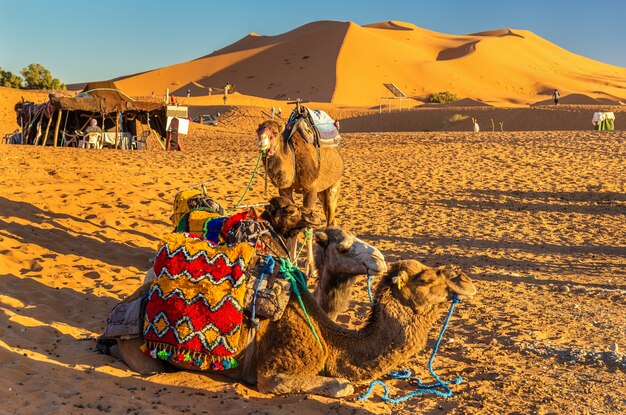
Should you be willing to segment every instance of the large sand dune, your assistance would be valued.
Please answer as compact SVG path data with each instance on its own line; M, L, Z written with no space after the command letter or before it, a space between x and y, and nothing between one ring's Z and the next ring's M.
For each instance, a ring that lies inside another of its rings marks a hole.
M189 89L194 97L207 95L209 86L218 94L227 81L235 85L237 91L243 94L273 99L299 98L342 105L369 106L378 104L381 97L390 95L382 83L393 83L409 96L419 100L434 92L452 91L462 98L478 99L494 105L527 105L549 98L554 88L558 88L562 95L583 94L595 99L602 98L614 101L626 101L626 69L591 60L568 51L526 30L506 29L488 31L465 35L448 35L427 30L408 23L393 21L361 26L352 22L321 21L308 24L286 33L274 36L251 34L232 44L198 59L134 75L121 77L117 84L131 95L163 95L167 88L181 96Z

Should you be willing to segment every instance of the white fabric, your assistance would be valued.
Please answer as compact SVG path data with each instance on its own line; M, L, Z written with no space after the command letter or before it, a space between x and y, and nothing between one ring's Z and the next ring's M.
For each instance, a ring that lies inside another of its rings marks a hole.
M595 127L599 123L605 120L614 120L615 116L613 112L595 112L592 119L592 123Z
M123 149L128 149L132 138L132 134L125 132L121 133L117 133L117 136L119 140L119 146ZM116 132L104 132L104 143L109 144L115 146L116 141Z

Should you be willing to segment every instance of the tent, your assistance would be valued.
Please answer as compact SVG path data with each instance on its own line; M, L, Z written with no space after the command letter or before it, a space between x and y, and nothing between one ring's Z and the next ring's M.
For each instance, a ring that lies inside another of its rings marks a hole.
M15 107L18 124L21 126L25 144L58 145L68 145L68 137L73 137L77 131L83 131L88 124L90 119L95 118L103 131L115 134L123 133L137 136L137 122L141 123L154 131L161 137L166 137L166 107L162 102L140 101L134 99L125 94L111 81L88 83L81 92L74 97L58 97L50 94L48 103L38 104L30 102L19 102Z

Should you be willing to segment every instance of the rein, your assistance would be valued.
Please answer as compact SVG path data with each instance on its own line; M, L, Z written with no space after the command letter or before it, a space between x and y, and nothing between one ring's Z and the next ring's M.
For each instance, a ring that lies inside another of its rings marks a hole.
M400 403L419 395L431 394L442 397L450 397L454 394L448 385L458 385L463 381L460 376L448 382L442 381L434 371L433 366L434 360L446 329L449 323L454 310L455 305L461 302L455 292L448 313L433 349L428 364L428 368L429 372L436 382L429 384L425 384L418 378L412 376L411 371L407 369L390 371L386 376L392 379L403 379L417 385L417 390L397 398L393 398L389 397L389 390L387 385L382 380L374 380L370 385L366 393L356 399L362 401L368 398L376 385L380 385L384 390L384 394L380 400L391 403Z

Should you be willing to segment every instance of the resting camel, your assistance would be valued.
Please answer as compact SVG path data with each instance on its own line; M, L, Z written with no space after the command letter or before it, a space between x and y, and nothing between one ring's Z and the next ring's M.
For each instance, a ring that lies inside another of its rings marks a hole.
M453 268L443 268L433 269L413 260L395 262L382 279L376 292L374 304L367 324L359 330L346 329L333 322L310 295L303 295L302 299L314 328L319 337L318 343L294 295L290 299L283 317L277 321L264 321L258 332L259 344L253 356L253 361L256 365L257 384L260 392L281 394L308 393L331 397L343 397L354 393L353 384L380 377L420 351L425 345L428 331L441 314L455 293L459 299L470 299L477 292L469 276ZM145 356L139 349L140 339L119 342L121 357L131 368L137 365L145 367L160 362ZM193 369L183 363L176 366L186 369ZM245 340L247 328L240 338Z
M293 200L293 192L303 195L303 205L306 209L313 210L316 194L322 203L327 227L335 225L335 211L337 203L340 183L344 168L343 159L337 147L320 148L318 158L318 151L312 143L307 143L298 127L289 140L283 137L284 125L271 119L259 125L257 130L258 142L261 151L265 151L264 161L266 166L266 173L271 182L279 189L279 194Z

